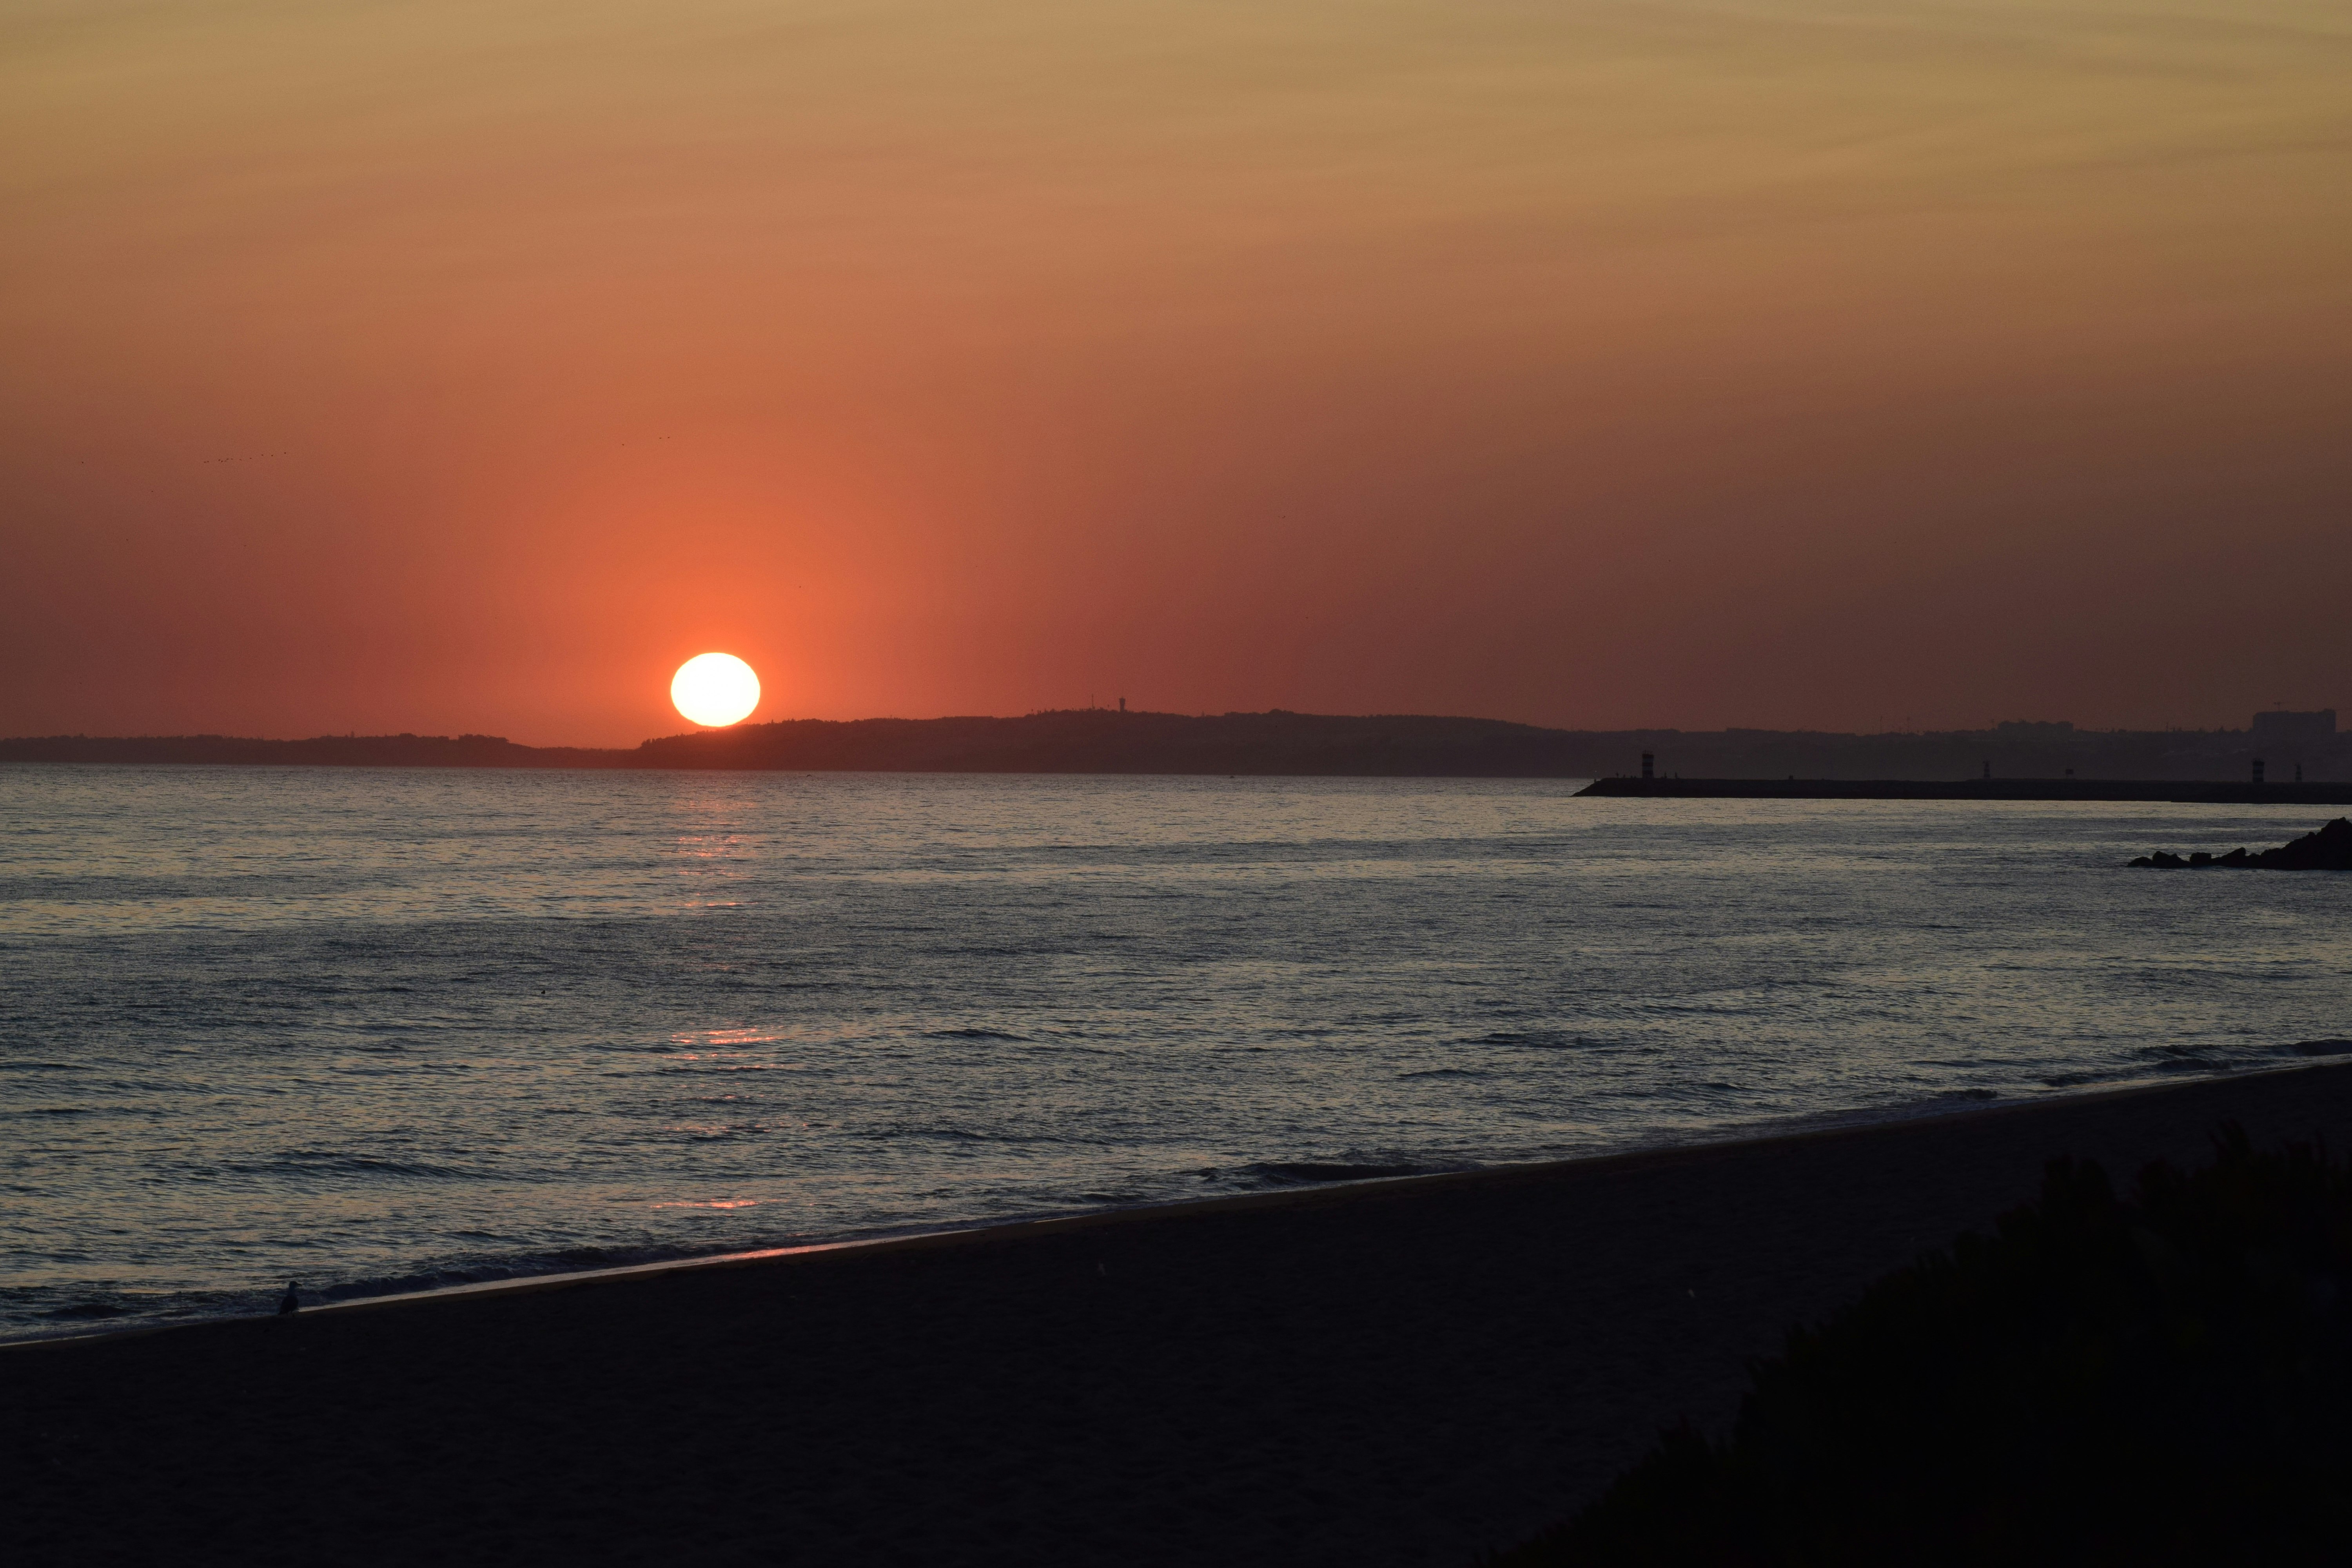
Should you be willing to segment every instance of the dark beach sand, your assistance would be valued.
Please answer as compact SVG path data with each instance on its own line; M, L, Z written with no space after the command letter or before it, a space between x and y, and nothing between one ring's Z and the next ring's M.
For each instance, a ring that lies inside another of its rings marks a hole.
M1679 1415L1719 1424L1735 1408L1747 1357L1775 1350L1787 1325L1838 1307L1872 1278L2032 1194L2045 1158L2071 1152L2126 1173L2151 1157L2200 1158L2215 1124L2235 1118L2258 1138L2352 1134L2352 1066L2327 1066L1805 1136L1105 1216L716 1268L0 1350L0 1553L19 1563L581 1562L898 1563L1465 1564L1588 1497Z

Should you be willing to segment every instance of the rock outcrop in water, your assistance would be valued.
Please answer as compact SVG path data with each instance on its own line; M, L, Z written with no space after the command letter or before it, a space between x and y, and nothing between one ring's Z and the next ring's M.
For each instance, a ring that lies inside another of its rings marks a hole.
M2131 860L2129 867L2151 868L2231 868L2352 870L2352 819L2338 817L2315 831L2279 847L2252 854L2242 847L2221 857L2200 852L2184 858L2162 851Z

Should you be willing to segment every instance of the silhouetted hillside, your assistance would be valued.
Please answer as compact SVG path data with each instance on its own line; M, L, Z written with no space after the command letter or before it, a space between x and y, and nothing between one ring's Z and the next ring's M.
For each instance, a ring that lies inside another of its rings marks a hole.
M791 721L648 741L633 755L642 766L928 772L1353 775L1577 776L1590 752L1572 733L1486 720L1414 716L1332 717L1276 711L1194 718L1177 714L1079 710L1036 713L1020 719L954 718L935 720Z
M1752 730L1572 731L1479 719L1410 715L1329 716L1278 711L1202 716L1076 709L1010 718L794 720L658 738L632 749L530 748L494 736L327 736L283 742L215 736L110 738L70 736L0 741L0 762L434 767L691 768L831 771L1597 778L1638 773L1642 752L1654 752L1661 779L1958 780L1993 777L2242 781L2259 753L2274 783L2352 780L2352 753L2344 736L2315 735L2284 749L2277 736L2264 736L2260 754L2250 731L2085 731L2063 724L2005 724L1989 731L1866 735Z

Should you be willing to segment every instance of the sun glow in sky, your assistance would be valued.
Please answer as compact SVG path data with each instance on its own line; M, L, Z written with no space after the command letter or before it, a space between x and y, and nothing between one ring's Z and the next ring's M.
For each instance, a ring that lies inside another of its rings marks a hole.
M627 743L677 726L646 677L715 643L793 676L798 714L1016 713L1116 690L1146 708L1468 712L1561 724L2240 723L2256 706L2352 704L2340 586L2352 550L2352 16L2323 0L268 0L167 7L124 0L0 0L0 204L1 733L485 731L538 742Z

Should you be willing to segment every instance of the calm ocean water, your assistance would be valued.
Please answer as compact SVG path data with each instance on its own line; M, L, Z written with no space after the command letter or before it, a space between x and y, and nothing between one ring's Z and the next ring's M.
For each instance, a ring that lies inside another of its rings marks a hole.
M264 1308L292 1277L317 1299L541 1271L1698 1139L1793 1120L1890 1115L2169 1074L2280 1065L2298 1042L2352 1034L2352 877L2127 872L2132 854L2279 843L2332 814L2305 807L1580 801L1560 783L5 767L0 782L0 1334Z

